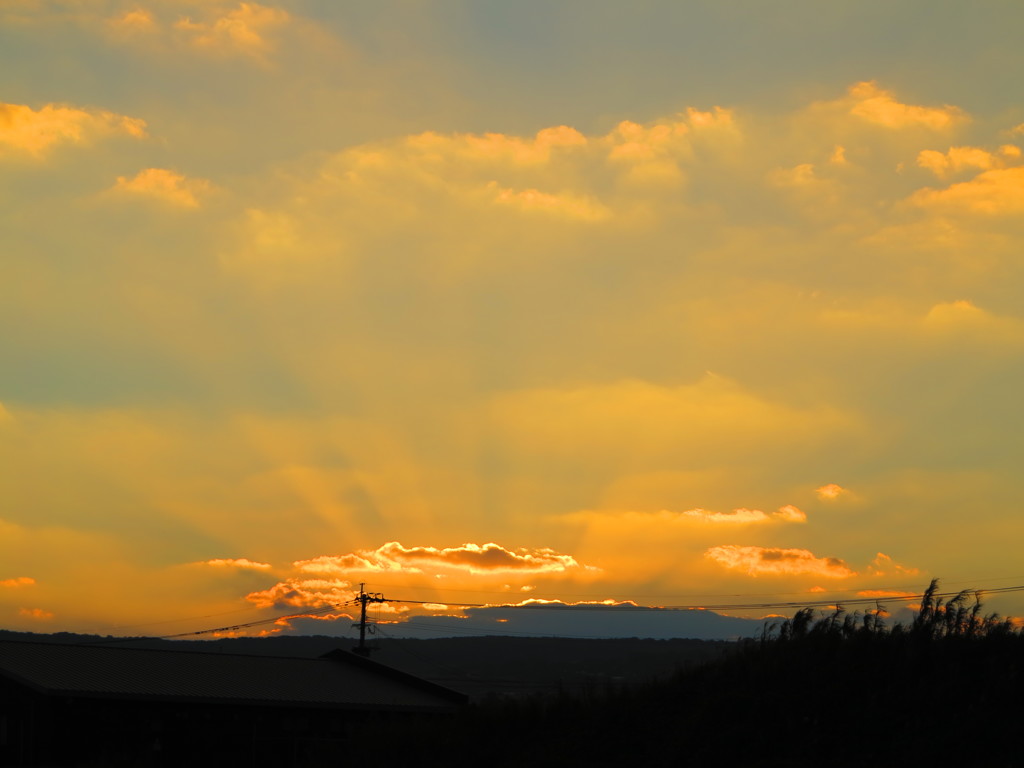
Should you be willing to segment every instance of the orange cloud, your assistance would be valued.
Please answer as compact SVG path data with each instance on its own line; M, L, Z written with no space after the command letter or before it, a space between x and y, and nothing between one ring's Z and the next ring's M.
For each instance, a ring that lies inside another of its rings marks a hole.
M761 510L752 510L743 508L735 509L730 513L710 512L700 508L696 508L679 513L683 517L687 517L709 522L722 523L755 523L766 522L771 518Z
M785 505L776 512L769 514L761 510L754 509L738 508L729 513L710 512L700 508L689 510L679 513L681 517L691 518L714 523L740 524L761 523L769 522L774 519L789 522L806 522L806 514L793 505Z
M889 556L883 553L879 552L868 568L868 572L874 576L881 576L904 575L911 576L918 575L920 572L918 568L906 566L896 562Z
M916 341L943 342L959 341L995 348L1004 347L1010 349L1019 348L1024 342L1024 320L1011 315L996 315L964 298L933 304L925 314L890 301L876 301L858 310L829 311L822 314L826 322L853 328L871 329L876 332L897 333ZM835 498L818 489L821 499ZM835 495L848 493L844 488Z
M5 154L23 154L40 159L55 147L64 144L85 145L95 138L115 134L122 134L137 138L146 137L146 125L143 120L124 116L101 110L88 110L49 104L36 111L25 105L0 103L0 158Z
M816 493L821 500L833 500L844 494L850 492L846 488L834 483L830 483L816 489Z
M769 575L813 575L831 578L843 578L855 575L845 562L835 557L818 557L808 550L752 546L724 545L710 548L704 553L706 557L730 569L743 570L752 576Z
M599 202L589 197L572 195L564 193L556 194L542 192L536 189L515 190L498 188L494 200L497 204L510 206L525 212L538 212L565 218L594 222L608 218L611 214L610 210Z
M130 35L153 31L158 27L153 15L149 11L142 9L136 9L126 13L122 16L109 19L107 23L114 32Z
M861 590L856 593L857 597L876 598L913 597L918 595L918 593L895 590Z
M924 188L915 192L909 200L913 204L947 213L961 213L965 212L986 215L1018 214L1024 212L1024 166L985 171L969 181L955 184L945 189Z
M218 568L232 568L258 570L267 570L271 568L270 564L260 562L252 561L246 558L237 558L233 559L213 559L201 562L200 565L206 565Z
M623 121L604 140L611 146L608 152L608 161L625 168L627 181L635 182L661 181L675 184L683 179L678 160L691 153L689 138L690 129L686 121L667 121L645 126L629 121Z
M994 319L991 315L968 300L957 300L936 304L930 308L923 321L926 327L941 328L976 326L989 323Z
M349 554L338 556L323 555L310 560L298 561L292 564L301 571L309 573L341 573L355 571L376 572L405 570L402 564L384 556L380 556L374 551L364 551L359 554Z
M957 107L946 105L942 107L928 107L904 104L896 100L891 92L879 88L875 80L855 84L848 89L852 102L849 109L850 113L868 122L890 128L924 127L933 130L944 130L966 119L966 115Z
M793 505L784 505L777 510L773 515L774 518L788 522L799 523L804 523L807 519L806 513Z
M769 175L769 181L778 186L783 187L805 187L822 182L815 174L814 165L810 163L803 163L792 168L778 169Z
M189 43L196 48L218 55L245 55L261 59L274 50L275 45L270 36L275 29L288 23L291 17L285 10L244 2L236 9L207 21L195 21L185 16L173 26L187 37Z
M647 183L651 182L677 184L683 177L680 162L693 157L693 140L715 135L738 136L732 110L715 107L713 112L705 112L689 107L684 120L682 115L643 125L628 120L620 122L615 129L602 139L602 143L609 147L607 157L610 162L625 169L625 179L630 182Z
M299 570L308 573L343 573L351 571L409 571L419 573L431 568L452 569L478 573L512 572L525 573L551 573L583 568L572 556L560 554L548 548L530 550L523 548L513 551L492 543L480 545L470 543L457 547L441 549L430 547L405 547L398 542L389 542L374 550L364 550L341 556L325 556L293 563Z
M19 615L35 620L42 621L47 621L53 619L55 615L53 612L38 608L29 609L23 608L19 610Z
M2 580L0 580L0 587L18 587L34 585L36 583L35 579L28 577L18 577Z
M917 162L919 166L932 171L936 176L943 178L966 169L974 169L987 170L999 166L1002 162L997 156L985 150L975 147L965 146L963 147L952 147L945 153L932 150L921 151L918 155Z
M715 106L711 112L702 111L691 107L687 109L687 115L691 127L697 130L702 130L714 128L732 130L736 129L733 110Z
M134 178L118 177L113 192L159 200L177 206L188 208L198 208L200 198L212 189L210 182L202 179L191 179L170 170L157 168L148 168L140 171Z
M943 338L956 338L969 339L974 343L989 345L1002 345L1019 348L1024 342L1024 320L1010 316L997 316L966 300L957 300L933 305L923 319L922 326L929 334L935 334Z
M791 440L814 439L823 434L850 427L848 415L831 409L800 410L779 402L768 401L722 377L710 373L693 385L664 386L634 379L576 388L529 389L503 393L492 404L495 422L512 445L521 444L541 454L598 455L603 452L649 462L672 456L677 462L686 450L704 456L729 442L728 450L735 452L734 443L777 446L780 434ZM701 442L680 441L679 436L688 432L705 436Z
M354 595L350 582L339 580L313 579L290 579L279 583L268 589L249 593L245 599L255 604L257 608L319 608L341 604L351 601Z
M523 167L545 165L558 153L588 146L588 139L576 129L563 125L541 129L532 139L498 133L472 134L443 134L428 132L408 137L404 143L424 160L437 162L445 158L460 157L479 163L507 165Z

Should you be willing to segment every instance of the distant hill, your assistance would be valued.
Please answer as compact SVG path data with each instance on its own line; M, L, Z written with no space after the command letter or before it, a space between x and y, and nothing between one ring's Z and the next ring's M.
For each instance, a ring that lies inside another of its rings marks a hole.
M495 695L516 697L530 693L564 691L582 692L622 684L632 684L670 677L675 671L722 657L735 643L686 639L663 640L630 638L600 639L542 638L491 636L486 637L417 639L393 638L374 639L372 659L469 694L475 700ZM266 638L239 638L196 641L109 637L63 633L49 635L0 631L0 638L82 644L112 644L125 647L145 647L218 653L314 657L339 648L352 649L353 639L324 636L282 636Z
M709 610L648 607L629 604L567 604L553 603L465 608L461 615L426 615L413 617L392 623L381 623L380 628L390 636L409 638L465 637L494 635L536 637L544 636L594 639L625 638L729 640L760 635L766 620L727 616ZM302 634L330 633L336 628L350 635L351 631L347 622L325 626L325 622L313 619L299 619L289 621Z

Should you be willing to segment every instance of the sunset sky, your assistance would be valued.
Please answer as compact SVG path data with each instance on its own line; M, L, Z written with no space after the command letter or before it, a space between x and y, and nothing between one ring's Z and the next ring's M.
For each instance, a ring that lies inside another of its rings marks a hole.
M357 586L437 606L383 610L452 614L454 603L629 601L648 606L697 606L919 592L935 576L949 589L1024 585L1024 44L1024 3L1007 1L633 0L265 0L0 0L0 629L162 635L269 618L347 601ZM1024 616L1024 592L990 598L988 609Z

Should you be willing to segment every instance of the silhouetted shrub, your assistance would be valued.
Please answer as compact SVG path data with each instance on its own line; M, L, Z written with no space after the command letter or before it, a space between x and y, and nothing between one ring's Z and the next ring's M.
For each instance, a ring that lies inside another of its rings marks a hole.
M1024 681L1024 637L1009 621L983 614L979 595L964 591L942 602L936 580L922 596L921 609L910 625L886 625L882 610L851 614L837 608L823 615L805 608L765 632L759 639L739 643L724 658L674 674L668 679L637 686L605 687L582 696L567 694L487 701L472 708L448 724L418 735L434 749L416 754L415 766L548 766L641 764L647 766L854 766L950 764L986 766L1022 764L1014 738L1020 713L1019 692Z

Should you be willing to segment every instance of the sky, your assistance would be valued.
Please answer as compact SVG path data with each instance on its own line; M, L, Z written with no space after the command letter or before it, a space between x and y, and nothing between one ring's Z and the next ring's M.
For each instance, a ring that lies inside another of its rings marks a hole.
M706 607L755 620L774 611L727 606L919 593L933 577L952 590L1024 585L1018 547L1024 539L1024 97L1020 2L665 0L391 0L373 3L332 0L0 0L0 628L163 635L311 613L242 632L351 632L349 601L360 584L395 601L374 606L381 621L487 615L507 624L506 604L558 602ZM989 596L986 608L1024 617L1024 595Z

